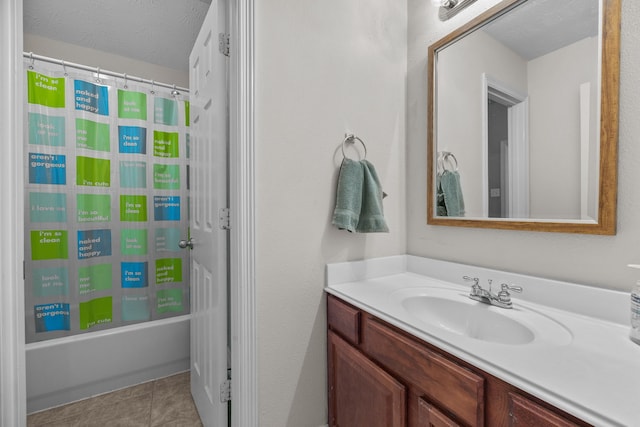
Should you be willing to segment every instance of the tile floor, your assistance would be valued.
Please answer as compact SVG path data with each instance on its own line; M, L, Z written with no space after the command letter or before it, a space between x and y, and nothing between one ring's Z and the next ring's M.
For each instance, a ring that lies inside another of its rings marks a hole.
M100 427L108 426L137 427L157 426L168 427L194 427L202 425L190 393L190 377L189 372L179 374L134 386L51 409L29 415L27 421L27 427L48 426L69 427L78 426L87 427L91 426Z

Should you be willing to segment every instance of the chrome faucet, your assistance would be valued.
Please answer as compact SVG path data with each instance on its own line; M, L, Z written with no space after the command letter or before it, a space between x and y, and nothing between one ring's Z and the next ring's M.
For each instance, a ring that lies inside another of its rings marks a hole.
M482 288L479 283L479 277L462 276L464 280L473 282L469 296L472 299L483 303L492 305L503 308L512 308L512 304L510 291L519 293L522 292L523 288L519 286L510 285L506 283L501 283L501 289L496 295L491 291L492 280L488 279L489 290Z

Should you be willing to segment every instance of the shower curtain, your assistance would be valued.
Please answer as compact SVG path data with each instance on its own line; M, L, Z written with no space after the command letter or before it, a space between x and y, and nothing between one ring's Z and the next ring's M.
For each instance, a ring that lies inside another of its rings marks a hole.
M178 241L188 236L188 204L189 106L187 97L151 84L138 83L75 69L45 63L25 61L25 224L25 287L26 339L28 343L105 329L189 313L189 252L178 247Z

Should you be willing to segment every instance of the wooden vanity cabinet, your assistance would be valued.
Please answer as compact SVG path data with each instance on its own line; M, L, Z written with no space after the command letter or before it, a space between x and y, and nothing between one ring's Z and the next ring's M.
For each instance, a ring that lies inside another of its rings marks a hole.
M589 425L481 370L331 295L327 295L328 343L329 426L350 427L508 427L572 427Z

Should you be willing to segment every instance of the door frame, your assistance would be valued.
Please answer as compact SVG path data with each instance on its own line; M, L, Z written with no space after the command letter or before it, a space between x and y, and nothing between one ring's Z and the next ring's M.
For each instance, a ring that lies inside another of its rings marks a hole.
M26 422L26 393L24 329L24 291L22 286L14 286L23 282L22 273L24 224L23 181L23 85L22 60L23 38L23 17L22 0L10 0L0 2L0 56L1 60L0 68L0 137L6 150L0 158L0 198L9 209L0 209L0 234L4 239L0 248L0 340L0 426L24 426Z
M230 57L229 128L230 132L229 171L230 211L230 301L232 392L231 427L259 427L257 367L256 277L255 256L256 239L255 216L255 164L254 45L255 24L254 20L255 0L229 0Z
M508 117L509 165L508 176L509 182L508 207L509 217L515 214L519 217L528 217L529 207L529 171L528 160L529 156L528 123L528 96L508 86L504 83L486 73L482 73L482 94L481 98L482 128L482 209L484 218L489 216L489 190L488 179L489 167L488 148L489 144L488 127L489 116L488 111L488 103L489 99L499 100L502 104L508 106Z
M256 310L255 291L255 195L254 110L254 0L230 0L230 18L229 27L231 43L230 70L230 220L231 224L230 241L230 300L232 391L232 426L258 427ZM2 327L0 331L0 425L26 426L26 396L24 322L24 296L22 287L13 285L22 282L23 242L24 217L23 148L21 144L4 144L6 150L0 158L0 199L11 208L0 210L0 234L7 237L0 247L0 318ZM0 137L5 141L23 141L23 75L22 71L23 33L23 0L7 0L0 3L0 88Z

